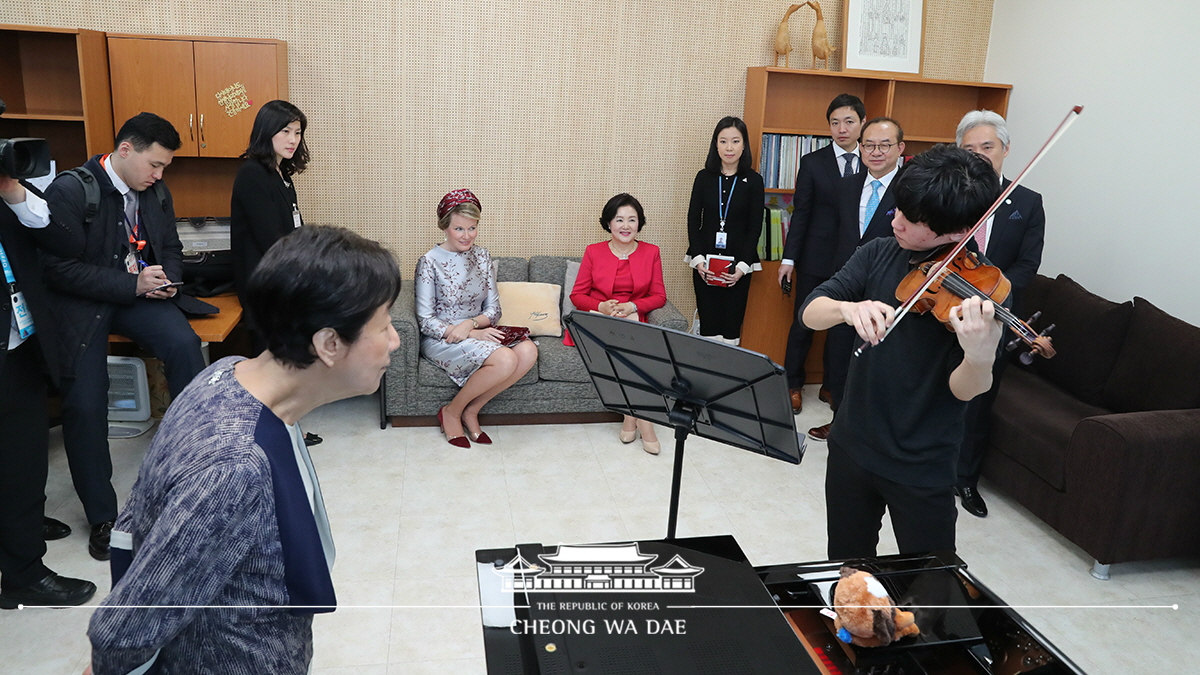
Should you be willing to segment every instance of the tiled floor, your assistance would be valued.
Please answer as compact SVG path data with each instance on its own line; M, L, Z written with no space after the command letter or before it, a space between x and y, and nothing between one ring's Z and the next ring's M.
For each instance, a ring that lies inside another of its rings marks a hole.
M667 443L658 458L617 442L616 425L488 427L496 445L462 450L448 447L435 428L379 430L374 399L364 398L335 403L312 413L303 424L327 439L313 450L338 548L334 579L341 608L316 619L314 674L481 674L485 672L473 557L475 549L510 546L518 542L599 542L664 537L673 455ZM959 552L977 576L1012 604L1030 606L1019 610L1090 674L1188 672L1194 665L1195 626L1200 626L1200 560L1178 560L1113 566L1111 582L1090 578L1088 556L985 483L982 487L992 514L985 519L959 515ZM801 466L789 465L699 439L688 440L679 521L680 536L733 533L755 565L824 559L824 443L811 443ZM0 674L57 675L81 672L89 657L85 631L91 609L0 611ZM52 436L48 512L76 529L71 538L49 543L47 562L58 573L92 579L107 591L108 568L86 554L86 525L69 480L59 436ZM149 437L112 443L118 495L127 496ZM796 419L801 430L828 420L829 410L806 389L806 411ZM895 552L889 529L885 524L881 553ZM1178 610L1127 607L1178 604Z

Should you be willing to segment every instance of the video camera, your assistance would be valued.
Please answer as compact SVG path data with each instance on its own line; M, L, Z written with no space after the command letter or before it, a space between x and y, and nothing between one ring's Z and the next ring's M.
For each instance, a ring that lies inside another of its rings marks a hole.
M46 175L50 170L50 145L45 139L35 138L0 138L0 175L5 175L17 179L23 179ZM0 117L6 110L6 104L0 98Z

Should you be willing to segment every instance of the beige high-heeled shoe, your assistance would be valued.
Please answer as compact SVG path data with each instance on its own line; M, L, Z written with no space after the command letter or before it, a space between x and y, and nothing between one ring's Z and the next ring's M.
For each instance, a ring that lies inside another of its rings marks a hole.
M642 438L642 444L643 450L649 454L658 455L661 449L661 444L658 440L652 441L647 441L644 433L641 429L637 429ZM638 420L638 425L649 425L650 423L643 420Z
M624 444L632 443L638 437L638 430L635 428L634 430L628 431L622 428L619 432L619 440Z

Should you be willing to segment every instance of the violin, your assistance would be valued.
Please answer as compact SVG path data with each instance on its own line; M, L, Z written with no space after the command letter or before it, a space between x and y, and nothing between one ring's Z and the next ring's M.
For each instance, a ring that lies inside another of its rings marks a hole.
M1053 324L1039 333L1030 326L1041 313L1036 314L1027 322L1021 320L1001 304L1011 295L1011 283L997 267L983 263L975 252L947 244L937 250L902 279L895 293L897 300L904 302L914 299L909 310L921 314L930 313L951 331L950 312L966 298L975 297L991 300L995 305L995 318L1018 336L1006 345L1006 351L1013 351L1024 343L1030 350L1019 357L1027 365L1032 362L1034 354L1048 359L1056 355L1049 334L1054 328ZM927 283L932 272L938 275L931 283Z
M995 212L1029 172L1061 137L1083 110L1083 106L1074 106L1025 168L1001 193L992 205L950 250L928 264L917 278L911 272L902 282L896 294L903 304L898 308L895 317L879 341L881 345L917 302L926 303L926 311L937 306L940 302L927 303L926 291L936 283L940 285L948 283L947 290L950 294L943 299L943 315L940 320L947 323L950 307L960 304L962 299L973 296L990 297L979 289L960 286L958 280L964 278L960 273L955 279L943 274L949 265L957 265L955 273L971 268L990 268L996 272L980 272L975 280L986 286L991 285L994 291L1005 284L1004 297L1010 292L1012 286L997 268L982 264L974 254L966 251L966 246L976 232ZM1010 351L1022 342L1030 346L1032 352L1050 358L1055 354L1047 335L1053 326L1038 335L1028 324L1036 320L1037 314L1027 323L1019 321L1007 310L1002 311L1014 320L1010 324L1002 315L1001 308L998 304L996 317L1018 333L1018 338L1005 347ZM1028 351L1019 358L1027 365L1032 362L1032 354ZM859 356L872 343L864 343L855 350L854 356ZM915 281L903 295L901 290L912 276ZM950 289L955 287L967 295L956 295ZM963 253L971 254L973 262L967 262ZM976 273L967 273L974 278Z

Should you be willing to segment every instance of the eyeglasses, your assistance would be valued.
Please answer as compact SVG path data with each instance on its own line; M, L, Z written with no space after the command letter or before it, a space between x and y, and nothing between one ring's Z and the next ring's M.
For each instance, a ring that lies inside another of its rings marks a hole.
M861 143L862 150L869 154L873 154L877 150L886 155L896 144L889 142L876 144L874 143Z

